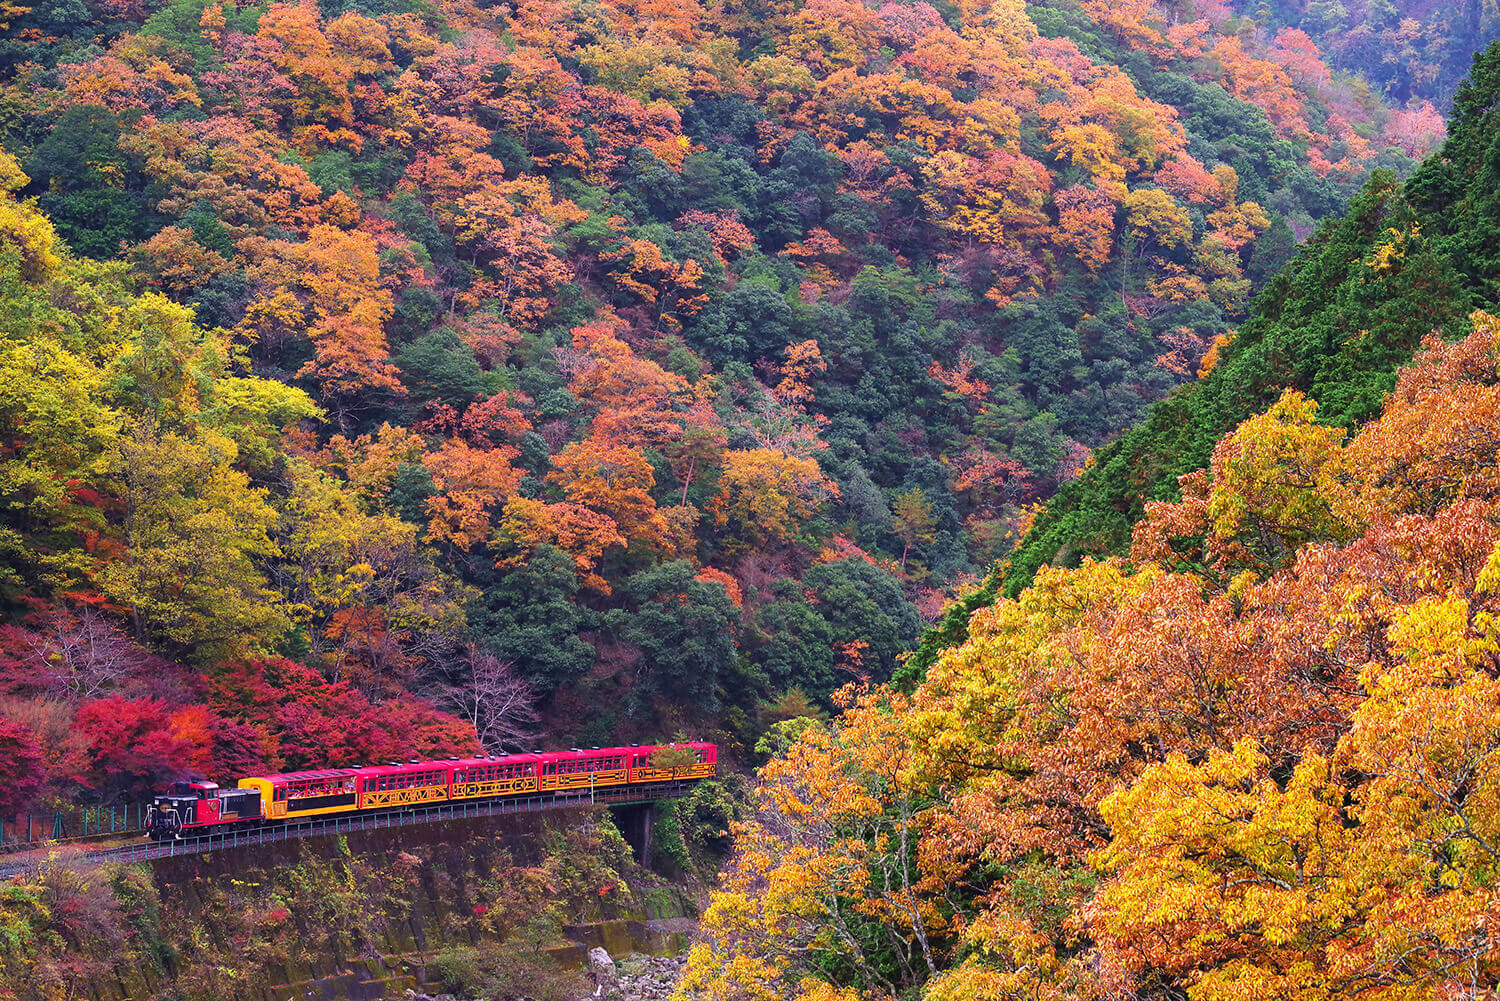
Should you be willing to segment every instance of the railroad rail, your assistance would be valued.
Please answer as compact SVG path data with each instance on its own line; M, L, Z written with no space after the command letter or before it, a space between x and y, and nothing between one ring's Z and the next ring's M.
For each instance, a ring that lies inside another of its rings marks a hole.
M284 822L271 826L227 825L233 829L167 841L140 843L55 857L34 851L26 858L9 857L0 862L0 881L50 868L86 869L109 863L130 863L243 848L297 839L431 823L600 805L629 805L683 797L697 784L697 780L679 780L652 784L470 801L446 802L394 810L337 815Z

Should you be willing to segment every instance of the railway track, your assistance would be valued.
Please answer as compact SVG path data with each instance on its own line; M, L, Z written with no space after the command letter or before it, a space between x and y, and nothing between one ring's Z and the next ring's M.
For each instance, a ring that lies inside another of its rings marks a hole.
M683 797L697 784L695 779L607 789L562 792L475 801L447 802L403 809L338 815L263 826L229 825L237 829L160 842L147 841L93 851L81 850L59 854L44 849L19 857L0 858L0 881L50 868L84 869L111 863L129 863L251 847L296 839L448 821L598 805L629 805Z

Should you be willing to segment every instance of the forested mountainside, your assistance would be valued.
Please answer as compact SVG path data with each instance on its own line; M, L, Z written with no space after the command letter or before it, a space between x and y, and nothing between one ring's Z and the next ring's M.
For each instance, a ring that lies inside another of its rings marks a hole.
M1115 455L1159 457L1136 482L1148 483L1172 462L1187 470L1172 498L1151 500L1131 524L1128 554L1042 570L1015 596L978 604L951 644L934 639L906 688L849 686L839 719L782 721L767 740L781 751L762 771L758 814L738 831L737 849L681 985L683 999L773 998L812 1001L1187 998L1197 1001L1406 1001L1488 997L1500 980L1500 631L1500 319L1469 304L1495 300L1500 45L1491 47L1459 94L1449 142L1402 187L1377 177L1342 222L1328 225L1261 297L1236 349L1225 349L1213 378L1156 410ZM1245 409L1198 464L1177 455L1239 406ZM1419 335L1423 344L1404 367L1396 360Z
M1282 275L1268 285L1214 372L1155 406L1146 421L1097 454L1094 466L1052 498L1016 551L1003 583L1014 595L1044 563L1075 563L1085 554L1123 553L1145 501L1178 497L1177 477L1206 466L1214 443L1238 423L1268 405L1284 388L1294 387L1320 400L1319 422L1352 431L1375 414L1396 379L1396 370L1429 332L1455 336L1466 326L1469 309L1500 303L1500 258L1494 234L1500 230L1500 117L1494 98L1500 87L1500 50L1493 46L1475 60L1473 74L1456 96L1449 140L1403 186L1390 176L1374 177L1343 218L1325 224Z
M1220 5L1217 14L1202 8L1211 17L1225 17L1236 12L1261 24L1301 30L1318 46L1329 66L1361 75L1372 87L1394 101L1429 100L1445 111L1458 86L1467 73L1472 54L1500 36L1500 6L1492 0L1235 0Z
M0 543L4 548L0 736L26 782L5 786L10 799L126 796L186 762L219 778L254 767L338 764L525 741L539 710L550 740L596 743L691 729L735 745L856 676L884 680L953 584L983 572L1010 544L1027 511L1172 388L1214 368L1257 289L1376 169L1405 174L1444 134L1432 105L1387 103L1378 87L1329 68L1305 33L1213 4L808 2L374 0L347 4L52 0L4 9L0 53L0 281Z

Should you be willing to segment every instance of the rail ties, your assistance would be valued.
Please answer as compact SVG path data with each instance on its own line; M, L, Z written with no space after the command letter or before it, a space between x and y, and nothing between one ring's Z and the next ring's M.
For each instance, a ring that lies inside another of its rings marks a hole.
M620 788L586 790L490 800L447 802L400 810L333 815L244 830L237 824L231 830L162 842L149 842L53 858L17 859L0 863L0 881L49 868L86 869L109 863L128 863L257 846L295 839L455 820L544 811L594 805L625 805L684 797L697 783L697 779Z

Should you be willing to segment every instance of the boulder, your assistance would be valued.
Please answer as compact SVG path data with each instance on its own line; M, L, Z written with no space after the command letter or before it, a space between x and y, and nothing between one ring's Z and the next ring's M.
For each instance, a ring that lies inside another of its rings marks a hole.
M607 991L612 991L617 981L617 975L616 964L605 949L600 947L595 947L590 950L588 955L590 974L595 987L594 996L599 997Z

